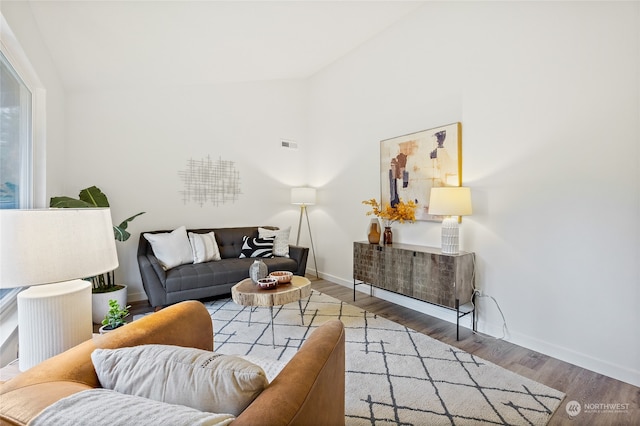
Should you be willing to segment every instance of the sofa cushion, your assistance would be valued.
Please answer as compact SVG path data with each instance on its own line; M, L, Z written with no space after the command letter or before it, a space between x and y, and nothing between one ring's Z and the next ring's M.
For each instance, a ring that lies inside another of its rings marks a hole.
M222 259L229 258L238 258L241 252L243 241L243 237L246 236L252 238L258 237L258 227L235 227L233 228L223 228L207 229L206 232L213 230L216 234L216 238Z
M242 250L239 257L242 258L269 258L273 257L273 251L274 237L264 238L252 238L244 236L243 239L243 243Z
M291 227L288 227L284 229L275 230L259 227L258 230L260 238L274 237L273 255L281 257L289 257L289 238Z
M249 277L249 268L255 259L249 258L237 258L231 259L222 259L221 261L182 265L167 271L164 287L165 293L184 292L190 299L204 298L226 293L230 293L231 287L240 281ZM277 257L261 259L267 264L269 271L284 270L295 272L297 268L297 263L293 258ZM203 290L213 288L217 290L207 292ZM202 289L203 293L199 294L197 289ZM168 299L168 303L173 303L173 300Z
M45 409L28 424L34 426L47 426L51 425L62 426L88 425L97 426L129 425L144 426L170 425L175 426L227 426L236 418L229 414L216 414L197 410L186 406L164 403L142 397L123 394L109 389L93 389L80 392L59 400Z
M127 394L140 396L167 403L184 405L203 411L218 413L227 413L237 416L257 397L268 384L265 372L259 366L238 357L218 354L204 350L165 345L143 345L128 348L110 349L96 349L91 356L99 381L103 387Z
M163 267L163 268L168 269L184 264L193 263L193 255L187 234L185 226L182 226L169 233L148 233L142 234L152 247L154 254Z
M215 237L215 233L211 232L203 234L190 232L189 231L188 235L193 255L193 262L194 264L212 261L217 261L221 260L219 249Z

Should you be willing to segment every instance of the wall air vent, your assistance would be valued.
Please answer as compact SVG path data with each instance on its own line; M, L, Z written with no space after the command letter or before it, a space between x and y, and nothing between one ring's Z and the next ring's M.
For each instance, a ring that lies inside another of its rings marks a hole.
M287 140L283 139L281 141L281 147L283 148L297 150L298 148L298 144L295 142L291 140Z

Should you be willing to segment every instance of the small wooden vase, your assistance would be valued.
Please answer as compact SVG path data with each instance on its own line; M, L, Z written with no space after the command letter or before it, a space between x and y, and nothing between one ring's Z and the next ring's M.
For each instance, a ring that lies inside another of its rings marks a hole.
M389 245L392 244L393 236L393 234L390 226L386 226L384 232L383 236L383 240L385 245Z
M379 244L381 235L379 223L377 219L371 219L368 235L368 240L370 244Z

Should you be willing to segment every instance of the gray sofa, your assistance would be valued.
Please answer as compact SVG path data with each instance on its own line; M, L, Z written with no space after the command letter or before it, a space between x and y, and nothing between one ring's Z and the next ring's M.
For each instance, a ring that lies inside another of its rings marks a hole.
M143 232L140 236L137 257L143 285L151 306L158 308L186 300L201 299L230 293L231 287L249 276L249 268L256 258L239 258L243 243L243 237L258 238L258 226L251 227L216 228L206 229L189 229L188 232L207 234L214 231L222 260L195 264L184 264L165 271L154 254L151 245L142 234L149 233L166 233L172 231L157 231ZM270 271L281 270L291 271L296 275L305 276L309 248L289 245L289 257L276 257L262 259ZM278 229L266 226L262 228Z

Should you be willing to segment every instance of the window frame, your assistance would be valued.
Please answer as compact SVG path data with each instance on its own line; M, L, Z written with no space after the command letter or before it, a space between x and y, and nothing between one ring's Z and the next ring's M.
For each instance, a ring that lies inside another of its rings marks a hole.
M0 50L23 82L31 92L31 136L32 140L31 153L32 158L29 196L27 208L46 207L46 91L26 54L0 11ZM0 300L0 356L1 366L15 358L17 354L8 353L12 348L17 347L17 295L21 289L17 288L7 292Z
M46 97L46 91L32 65L1 12L0 13L0 49L17 74L32 94L32 121L31 126L32 144L31 148L32 162L30 181L30 204L27 208L46 207Z

